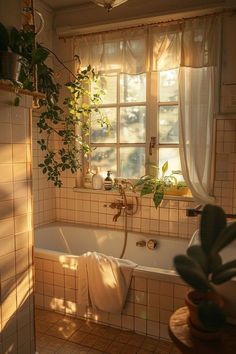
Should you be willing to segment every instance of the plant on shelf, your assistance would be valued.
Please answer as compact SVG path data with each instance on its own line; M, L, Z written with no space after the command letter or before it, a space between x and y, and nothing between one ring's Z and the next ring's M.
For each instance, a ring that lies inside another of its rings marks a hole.
M228 281L236 275L236 259L223 264L221 252L224 248L232 243L236 238L236 222L227 225L226 220L226 215L221 207L213 205L206 205L203 210L200 223L199 236L199 244L191 245L187 250L187 254L174 256L174 266L177 272L181 277L193 290L189 291L186 297L186 303L189 307L190 315L190 322L193 333L198 335L202 331L210 332L211 335L218 331L225 323L225 315L222 308L223 302L221 296L218 294L216 286Z
M153 193L153 201L156 208L159 206L162 201L165 194L173 194L175 190L179 191L178 195L182 195L187 193L187 187L185 181L178 181L175 175L181 175L181 171L172 171L172 174L166 175L169 167L167 160L161 167L161 174L159 169L156 165L151 165L150 168L154 169L155 173L142 176L134 185L135 190L140 190L141 197L142 196Z
M30 31L18 30L14 28L10 31L10 41L5 37L9 37L8 32L4 26L0 23L0 48L4 46L7 47L9 42L12 51L20 56L19 60L21 65L18 80L11 80L16 87L20 87L31 91L35 90L34 75L35 69L37 74L38 91L45 94L45 98L39 100L40 116L38 123L40 136L38 143L44 155L43 160L39 165L42 171L55 186L61 187L62 183L61 175L63 171L69 170L73 173L82 168L81 155L85 156L91 150L86 138L89 134L92 125L109 126L108 118L99 110L98 106L101 102L103 92L99 87L98 82L99 78L95 71L90 65L74 74L64 64L52 51L38 43L35 43L36 33ZM60 86L55 80L55 74L52 68L47 65L47 59L50 54L54 56L66 70L70 72L72 80L64 85L68 88L69 96L64 99L63 108L59 105ZM15 105L19 105L19 94L15 101ZM80 61L77 55L74 59ZM54 145L54 137L57 141Z

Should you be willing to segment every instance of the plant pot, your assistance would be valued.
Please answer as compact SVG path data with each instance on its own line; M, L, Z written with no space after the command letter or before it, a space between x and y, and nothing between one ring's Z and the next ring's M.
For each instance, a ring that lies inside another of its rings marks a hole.
M0 78L6 80L17 81L19 76L20 70L20 56L14 53L10 52L0 51Z
M184 196L183 195L189 194L188 193L188 187L180 187L178 188L174 186L171 187L167 188L165 191L165 195Z
M194 290L190 290L185 297L185 302L189 310L189 324L192 335L200 339L205 340L214 340L218 338L221 330L210 330L205 328L201 322L198 315L198 306L200 302L205 300L209 300L216 303L222 310L224 306L224 302L222 297L216 292L212 292L202 293Z

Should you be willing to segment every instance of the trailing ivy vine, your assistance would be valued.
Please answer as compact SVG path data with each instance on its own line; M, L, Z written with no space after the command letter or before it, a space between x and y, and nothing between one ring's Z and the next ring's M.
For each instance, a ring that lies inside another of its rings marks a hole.
M76 75L68 69L58 57L50 50L37 43L35 45L36 34L31 31L18 30L14 27L8 32L4 25L0 23L0 48L2 44L3 50L10 50L20 56L21 69L18 81L13 83L16 88L20 87L31 91L35 90L34 81L33 77L36 68L38 87L38 91L45 94L45 98L39 100L40 116L38 123L40 136L38 143L41 149L44 154L43 159L39 165L42 171L55 186L61 187L62 183L62 171L69 170L73 173L82 168L81 156L86 156L91 150L88 141L88 136L93 123L109 126L108 120L98 108L103 93L98 84L99 78L95 71L90 65L79 71ZM65 84L68 90L69 96L64 99L63 106L59 105L60 86L55 80L53 69L48 66L46 61L51 52L67 71L69 71L73 80ZM19 95L16 96L15 104L19 105ZM74 59L79 60L78 55ZM55 139L57 144L53 144Z
M95 71L90 65L73 76L73 80L65 84L70 93L69 97L65 98L63 103L64 110L58 105L59 95L59 86L54 82L53 71L47 67L45 63L38 65L39 88L46 94L46 98L40 101L40 105L46 108L41 114L38 122L39 132L45 135L37 142L45 153L44 160L39 166L44 174L47 174L49 180L53 181L55 186L61 187L62 183L61 178L61 173L67 169L74 173L82 168L82 163L81 156L86 156L91 150L87 137L89 136L90 130L94 123L99 124L102 128L105 124L109 128L108 120L99 109L98 106L101 102L101 98L103 93L98 84L99 78ZM51 137L59 138L61 144L61 148L57 150L51 144ZM93 85L93 90L90 89Z

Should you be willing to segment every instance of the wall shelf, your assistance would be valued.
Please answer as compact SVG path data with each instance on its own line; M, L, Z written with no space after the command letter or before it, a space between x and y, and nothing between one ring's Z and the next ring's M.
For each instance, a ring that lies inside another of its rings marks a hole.
M24 95L31 96L31 97L41 99L45 98L45 94L41 93L42 92L32 91L28 90L14 87L14 85L7 80L0 80L0 89L5 91L17 93Z

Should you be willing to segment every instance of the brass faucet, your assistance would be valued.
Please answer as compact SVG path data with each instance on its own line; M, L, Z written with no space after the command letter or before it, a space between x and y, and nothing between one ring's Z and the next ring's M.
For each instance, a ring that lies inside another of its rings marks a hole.
M117 180L117 184L119 192L121 196L121 198L116 200L118 201L110 203L109 205L105 204L103 205L106 207L108 206L113 209L117 209L118 211L114 216L112 221L117 222L118 219L121 215L123 209L124 213L129 215L133 215L137 211L138 205L138 200L137 203L135 211L134 209L134 205L130 203L128 203L126 193L128 186L130 186L132 191L134 190L133 184L129 181L124 179L120 181Z

